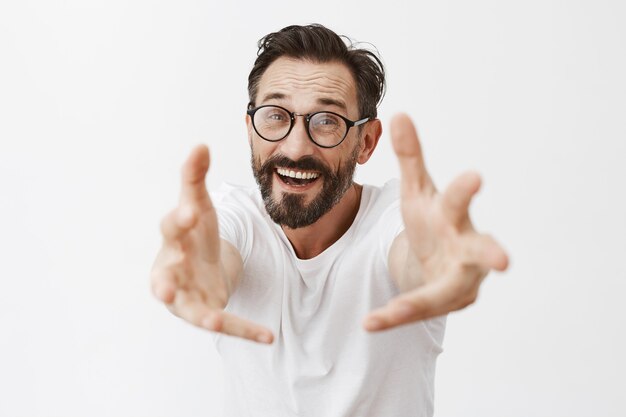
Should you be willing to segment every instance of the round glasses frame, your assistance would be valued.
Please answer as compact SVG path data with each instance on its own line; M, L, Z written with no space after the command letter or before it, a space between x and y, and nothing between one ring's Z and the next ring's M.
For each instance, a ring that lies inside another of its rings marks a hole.
M346 138L350 128L361 125L369 121L372 118L368 117L355 121L353 121L337 113L329 111L321 111L305 114L300 114L295 112L291 112L283 107L275 105L264 105L247 110L247 114L251 117L252 124L255 131L262 139L271 142L277 142L283 140L289 135L295 124L296 116L300 116L304 117L305 125L308 137L314 144L322 148L327 148L325 149L333 148L340 145ZM309 123L312 117L321 113L328 113L336 116L342 119L346 124L346 130L342 139L336 144L331 146L319 144L313 137L310 131L310 125ZM269 107L281 109L290 115L290 125L285 135L277 139L269 139L265 137L258 131L254 121L255 120L254 116L257 111L263 108L267 108Z

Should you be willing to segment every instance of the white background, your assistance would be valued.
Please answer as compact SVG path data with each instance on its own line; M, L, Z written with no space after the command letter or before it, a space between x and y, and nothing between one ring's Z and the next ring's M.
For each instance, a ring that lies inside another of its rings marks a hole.
M253 185L244 126L247 75L255 58L257 39L286 25L320 22L338 32L378 46L388 70L388 94L379 111L386 128L393 112L406 110L419 126L429 170L441 188L464 169L476 168L484 177L484 186L472 209L476 225L501 240L512 256L510 271L488 277L475 306L449 316L444 352L440 357L436 382L436 416L626 416L625 387L626 200L624 194L626 146L626 9L621 1L441 1L437 2L281 1L240 3L187 1L6 1L0 5L0 416L220 416L222 400L220 363L209 334L178 320L152 298L148 284L149 269L160 244L159 220L177 201L180 166L194 143L208 143L214 156L208 184L212 188L224 181ZM399 174L386 131L372 160L358 171L358 181L379 184Z

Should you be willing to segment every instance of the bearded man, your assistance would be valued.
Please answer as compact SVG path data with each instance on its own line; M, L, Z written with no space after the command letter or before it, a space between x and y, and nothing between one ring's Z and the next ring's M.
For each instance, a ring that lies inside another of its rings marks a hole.
M401 180L391 180L381 187L357 184L352 180L356 165L369 161L383 131L376 111L384 92L385 77L382 63L374 53L356 47L322 25L290 26L261 38L257 58L249 76L249 101L246 119L252 166L259 188L225 186L211 198L204 184L210 157L205 145L194 149L183 167L180 204L162 220L163 245L151 273L153 293L178 317L213 332L227 378L225 408L228 416L432 416L435 363L441 349L447 313L474 303L481 282L490 269L506 270L508 256L491 237L476 232L467 214L470 200L480 187L480 177L471 172L458 176L442 194L437 191L425 167L416 131L407 115L396 115L391 122L391 137L401 170Z

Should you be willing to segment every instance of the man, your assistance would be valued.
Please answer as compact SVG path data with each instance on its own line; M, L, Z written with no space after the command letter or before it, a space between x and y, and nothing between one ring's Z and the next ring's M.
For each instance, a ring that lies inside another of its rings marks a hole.
M354 166L369 161L383 130L375 112L385 86L383 65L373 53L348 46L335 33L320 25L287 27L260 40L259 53L249 77L250 101L246 118L253 170L260 190L225 186L213 204L204 184L210 161L207 147L195 147L182 169L182 190L179 206L164 218L161 225L164 242L152 270L153 292L173 313L195 325L216 332L216 345L224 361L228 380L226 410L230 416L432 416L435 360L441 350L446 314L474 302L481 282L490 269L505 270L508 256L491 237L475 232L468 215L469 202L481 184L475 173L461 175L442 193L438 193L426 170L415 130L407 115L398 115L391 121L391 136L401 169L401 182L391 181L381 188L353 183Z

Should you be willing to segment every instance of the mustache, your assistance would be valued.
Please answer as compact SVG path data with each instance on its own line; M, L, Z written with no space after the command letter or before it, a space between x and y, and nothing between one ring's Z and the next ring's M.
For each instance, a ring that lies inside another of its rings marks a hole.
M272 170L276 167L288 168L290 169L316 171L325 174L330 173L330 169L323 163L313 156L305 156L295 161L283 155L274 155L264 162L262 169L263 171Z

